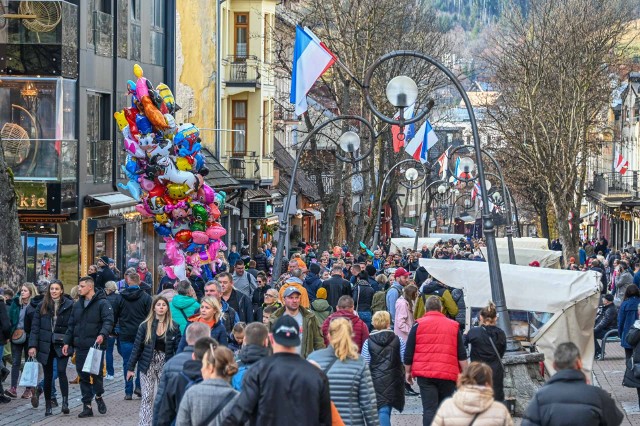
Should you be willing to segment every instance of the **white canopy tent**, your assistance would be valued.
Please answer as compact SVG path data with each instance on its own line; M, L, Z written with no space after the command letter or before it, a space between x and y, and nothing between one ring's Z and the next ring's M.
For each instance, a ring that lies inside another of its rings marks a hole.
M402 251L404 249L414 249L415 238L392 238L391 241L390 250L392 254L398 250ZM434 245L442 240L439 238L418 238L418 250L420 250L425 243L431 251Z
M548 250L544 250L527 248L515 247L514 249L517 265L528 266L533 261L538 261L543 268L552 268L561 269L560 260L563 252ZM507 247L498 247L498 256L501 263L509 263L509 255ZM481 251L484 257L487 258L487 251L486 247L480 247Z
M547 239L541 238L526 237L518 238L512 238L514 247L519 248L526 248L533 249L548 250L549 248ZM498 248L503 247L508 247L508 239L505 237L501 238L496 238L496 243Z
M600 293L600 274L593 271L584 272L543 268L534 268L516 265L500 264L507 306L509 310L545 312L553 315L536 333L532 341L545 356L545 367L553 373L553 352L558 344L568 341L574 342L580 350L585 372L591 373L594 354L593 329ZM491 298L491 289L488 263L471 261L420 259L420 263L435 278L449 286L463 289L467 309L484 307Z
M466 237L465 235L461 234L438 233L437 233L431 233L429 234L431 238L439 238L444 241L448 241L452 239L453 239L457 242L461 239L465 239Z

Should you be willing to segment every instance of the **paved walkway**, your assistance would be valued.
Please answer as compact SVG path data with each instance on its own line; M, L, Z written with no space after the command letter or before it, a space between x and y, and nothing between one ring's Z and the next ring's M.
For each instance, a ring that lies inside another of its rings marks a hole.
M70 415L61 415L59 407L53 409L54 415L45 419L44 414L44 397L41 397L39 408L33 409L29 400L15 399L10 404L0 404L0 426L40 425L60 424L71 425L105 425L132 426L138 423L139 399L134 396L133 401L124 401L124 384L122 374L121 359L116 351L114 358L116 375L114 380L105 382L105 401L109 410L104 416L97 413L97 407L93 404L94 415L93 419L78 419L77 414L81 411L80 390L79 385L70 385L69 403L71 411ZM594 362L594 383L611 393L625 414L623 426L640 426L640 411L636 389L623 388L621 384L624 371L624 350L615 342L607 346L606 360ZM416 426L422 423L422 407L419 397L407 397L404 413L393 412L392 426ZM67 372L70 380L76 377L75 366L70 363ZM6 388L10 379L3 384ZM516 419L516 425L521 422ZM419 389L414 385L415 391Z
M113 381L104 381L105 392L104 397L108 412L104 415L99 414L95 402L92 404L94 417L87 419L79 419L77 416L82 409L80 386L76 384L69 385L69 405L71 411L69 415L63 415L60 408L61 398L59 386L57 385L59 408L53 408L54 415L44 418L44 396L40 396L40 404L38 408L33 408L29 400L24 400L19 398L22 394L23 388L19 388L18 398L7 404L0 404L0 426L7 425L15 426L30 425L57 425L61 424L70 425L107 425L130 426L137 425L140 401L135 395L132 401L124 401L124 382L122 372L122 359L114 350L115 377ZM69 380L75 379L76 375L75 366L69 362L67 373ZM9 388L10 379L9 378L2 384L5 389Z

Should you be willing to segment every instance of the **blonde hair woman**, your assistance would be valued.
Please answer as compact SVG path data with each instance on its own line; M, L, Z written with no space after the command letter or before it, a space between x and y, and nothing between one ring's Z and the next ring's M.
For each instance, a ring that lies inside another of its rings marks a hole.
M512 426L514 423L505 405L494 400L492 386L492 370L488 365L478 362L471 362L458 377L457 384L457 392L450 398L444 401L438 410L432 424L436 426L455 425L465 425L474 424L492 426Z
M42 297L33 300L38 295L38 291L33 283L27 282L20 287L19 292L14 298L12 304L9 309L9 315L11 326L11 349L12 357L11 380L11 387L5 391L5 395L12 398L17 398L17 388L22 358L23 353L25 360L28 358L28 347L29 333L31 329L31 324L36 308ZM30 399L33 394L33 388L27 387L20 398L24 399Z
M178 324L173 321L167 299L162 296L155 296L152 303L152 307L146 319L139 326L127 370L126 380L132 380L135 375L135 368L137 364L141 374L142 397L139 416L139 426L151 425L153 416L153 404L156 388L159 383L160 376L165 362L177 353L177 347L181 337Z
M325 349L319 350L310 354L308 359L317 363L327 376L330 384L331 400L335 405L344 423L348 425L359 426L379 424L375 393L369 368L363 359L358 355L358 347L352 340L353 331L351 322L344 318L336 318L329 324L329 346Z
M187 389L180 403L176 421L177 426L217 425L219 421L214 421L215 416L238 394L229 384L231 378L238 370L233 354L228 348L223 347L211 348L203 356L201 369L203 381Z
M216 340L221 346L228 346L228 335L222 319L222 308L219 301L215 297L207 296L201 300L199 313L197 313L188 318L189 323L186 327L178 348L178 352L181 352L187 344L186 339L187 329L191 323L200 322L206 324L211 330L210 336Z

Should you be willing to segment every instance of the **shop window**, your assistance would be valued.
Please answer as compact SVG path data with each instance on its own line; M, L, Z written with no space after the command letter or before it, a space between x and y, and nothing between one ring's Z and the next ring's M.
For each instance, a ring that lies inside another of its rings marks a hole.
M2 145L7 163L12 169L16 180L60 180L61 174L74 179L76 167L75 163L64 173L60 172L62 158L73 159L70 150L77 150L75 128L76 98L75 93L76 81L59 78L35 78L3 77L0 83L0 136L3 141Z
M236 60L246 58L248 53L249 33L249 13L235 13L234 24L234 53Z
M232 122L232 127L234 130L232 138L232 156L246 156L247 146L246 147L247 138L247 101L232 101L232 108L233 113Z
M35 283L41 280L51 280L59 277L59 269L58 265L59 255L59 239L58 235L29 234L25 232L22 236L23 251L25 259L26 273L26 281Z
M143 222L134 220L132 221L127 221L125 229L126 251L125 258L126 267L137 267L139 262L142 260L146 260L146 254L145 239L143 229ZM148 266L151 270L151 265L149 262Z
M111 182L112 140L111 142L109 112L111 109L110 96L106 94L94 93L87 93L87 118L86 122L87 126L87 181L100 184Z

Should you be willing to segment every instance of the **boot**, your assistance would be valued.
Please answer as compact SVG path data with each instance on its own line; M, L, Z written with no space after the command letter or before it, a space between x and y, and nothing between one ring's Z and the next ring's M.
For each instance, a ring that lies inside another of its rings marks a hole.
M62 408L61 410L63 414L69 414L70 410L69 409L68 402L68 398L67 396L63 396L62 399Z
M93 413L92 409L91 404L83 404L83 411L77 415L80 418L93 417Z
M52 409L51 400L47 400L46 398L45 403L45 417L47 416L51 416L52 414Z

